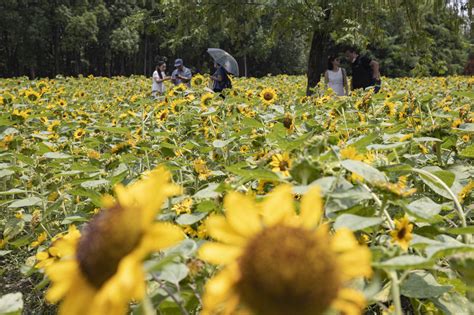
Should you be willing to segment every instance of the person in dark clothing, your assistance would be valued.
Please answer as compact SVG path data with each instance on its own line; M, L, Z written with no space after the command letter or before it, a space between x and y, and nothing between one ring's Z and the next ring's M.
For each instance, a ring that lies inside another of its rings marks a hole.
M221 92L225 89L228 88L232 88L231 82L227 72L224 67L219 64L215 63L214 66L216 68L216 72L210 77L213 81L213 91L216 92Z
M474 53L471 53L469 56L467 63L464 69L463 74L467 76L473 76L474 74Z
M374 90L376 93L380 90L381 84L379 65L377 61L373 60L366 56L360 56L355 48L348 48L345 53L347 59L351 62L352 72L352 90L362 88L366 88L374 85Z

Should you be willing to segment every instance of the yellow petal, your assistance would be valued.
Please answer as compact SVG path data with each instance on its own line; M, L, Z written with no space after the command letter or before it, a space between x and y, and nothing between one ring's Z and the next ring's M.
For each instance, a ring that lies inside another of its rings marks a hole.
M52 281L52 285L47 292L46 297L47 300L52 303L55 303L62 299L71 289L76 286L76 282L81 278L79 267L75 261L61 261L51 265L46 268L46 273L51 280Z
M227 244L242 245L246 243L246 238L236 232L223 216L210 216L206 221L206 227L210 236L216 240L220 241Z
M49 254L47 252L43 251L36 253L36 259L40 261L44 260L48 258L49 258Z
M261 228L258 211L252 199L249 197L236 192L230 192L226 197L224 201L224 206L226 210L226 217L228 222L233 228L237 232L242 235L246 237L252 236L258 232Z
M338 310L342 313L348 315L357 315L361 314L366 304L366 299L362 293L353 289L347 288L343 288L338 292L338 296L336 300L332 304L332 308Z
M62 302L59 309L59 315L70 315L91 314L94 308L94 304L96 290L87 284L85 279L80 277L75 280L74 285L70 289L68 293Z
M280 185L263 201L262 206L262 212L263 218L265 225L270 226L280 223L284 222L292 216L294 215L293 198L291 190L291 186L287 185Z
M319 186L312 186L301 199L301 210L300 215L303 227L309 228L313 228L319 224L321 217L323 213L323 207L320 189Z
M228 264L235 261L237 257L241 256L242 248L240 247L218 243L209 242L201 246L198 253L198 257L210 263L215 264Z
M154 223L147 231L143 237L140 245L138 251L142 251L143 255L147 255L150 252L159 250L176 244L185 238L185 236L181 228L175 225L168 223Z
M203 298L203 313L210 314L215 314L217 309L224 306L226 302L230 299L232 299L235 294L232 290L235 284L238 280L238 273L236 264L232 264L219 272L219 273L208 281L205 287L205 294Z
M339 263L343 280L348 280L360 276L370 277L372 275L371 260L372 259L370 250L365 246L359 244L351 231L344 228L337 230L331 241L331 246L338 256L338 263Z
M332 241L332 247L336 252L340 252L347 251L354 249L359 244L352 231L346 228L341 228L337 230L333 236Z

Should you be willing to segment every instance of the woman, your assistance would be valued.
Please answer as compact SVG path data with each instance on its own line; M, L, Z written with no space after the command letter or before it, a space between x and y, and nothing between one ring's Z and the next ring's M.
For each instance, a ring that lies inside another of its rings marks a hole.
M325 73L325 81L328 86L339 96L349 95L349 87L346 73L344 69L340 67L340 59L336 56L330 56L328 59L328 69Z
M157 94L160 95L164 94L166 89L164 82L171 79L172 78L168 76L167 77L165 73L166 67L166 63L163 61L159 61L157 66L156 67L152 77L152 96L156 98Z
M216 68L216 72L210 77L213 81L213 91L216 92L221 92L226 88L232 88L231 82L229 78L226 70L219 64L215 63L214 66Z

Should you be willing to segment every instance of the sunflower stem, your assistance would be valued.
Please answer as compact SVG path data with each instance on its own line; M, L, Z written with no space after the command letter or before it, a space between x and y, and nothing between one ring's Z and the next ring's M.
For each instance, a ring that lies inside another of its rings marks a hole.
M396 271L390 271L388 273L391 279L392 285L392 301L395 308L395 314L398 315L403 315L400 296L400 282L397 276L397 275Z
M457 211L458 215L461 220L462 227L466 228L467 224L464 212L462 207L457 197L447 185L437 176L427 171L420 169L413 168L412 171L421 175L424 175L444 188L451 197L454 202L456 211ZM469 244L471 241L471 234L464 234L463 237L464 243Z
M361 182L362 187L364 187L371 195L377 204L380 208L380 215L385 217L386 218L390 229L395 229L395 225L387 210L386 209L386 204L385 199L383 203L378 197L366 184L362 183Z
M182 314L186 315L190 315L182 304L176 297L166 286L155 274L152 274L153 279L159 284L161 289L163 289L172 300L176 303L180 310Z

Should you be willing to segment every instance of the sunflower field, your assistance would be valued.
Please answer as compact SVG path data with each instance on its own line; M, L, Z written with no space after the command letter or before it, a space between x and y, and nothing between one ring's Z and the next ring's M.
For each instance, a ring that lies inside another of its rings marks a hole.
M384 79L380 93L359 90L346 97L338 97L321 85L311 97L305 96L305 76L270 76L260 79L235 77L232 89L220 95L207 92L208 76L195 75L191 88L168 86L167 94L155 99L150 95L151 79L141 76L105 78L98 77L60 78L31 81L24 77L0 80L0 314L253 314L276 315L351 314L473 314L474 310L474 166L474 111L474 77Z

